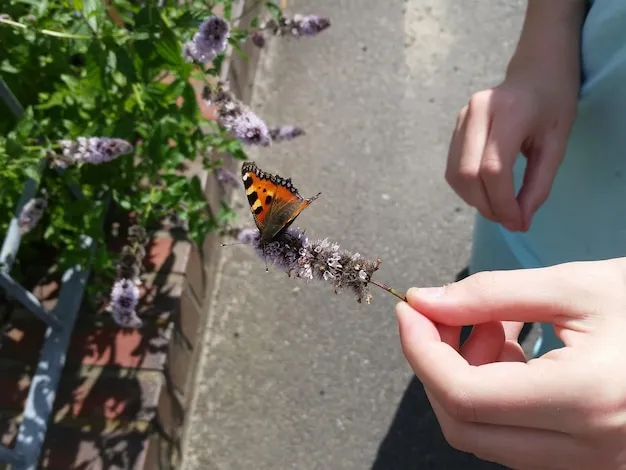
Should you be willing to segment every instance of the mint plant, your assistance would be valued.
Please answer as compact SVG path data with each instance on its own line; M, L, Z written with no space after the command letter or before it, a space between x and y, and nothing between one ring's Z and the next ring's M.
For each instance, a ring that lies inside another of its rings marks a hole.
M208 172L218 172L219 179L231 181L216 153L240 160L246 160L245 145L266 145L302 135L303 131L293 126L269 129L259 116L238 101L218 79L227 44L238 54L251 32L270 31L277 35L285 33L287 23L304 35L308 29L331 24L308 19L286 23L280 7L273 1L260 2L264 8L247 29L233 27L233 0L141 0L6 0L0 8L0 74L4 87L12 92L26 110L20 120L14 117L4 102L0 101L0 177L4 183L0 199L0 230L6 232L25 181L30 177L40 183L36 212L20 214L28 222L21 251L33 250L43 242L56 253L58 271L76 262L91 262L96 276L92 287L112 289L118 318L126 316L134 325L140 324L124 305L135 306L135 279L119 278L119 263L128 263L128 254L111 252L106 242L111 226L102 227L102 221L112 212L117 219L132 218L132 225L149 231L159 227L160 220L174 216L192 240L200 243L209 231L223 228L233 215L228 205L208 208L199 177L184 175L186 163L197 160ZM199 110L195 83L205 84L204 98L218 107L218 122L210 121ZM98 251L91 260L78 242L82 233L97 241ZM123 301L130 291L133 297L127 305ZM72 188L80 190L85 197L79 198ZM139 272L128 267L121 272Z

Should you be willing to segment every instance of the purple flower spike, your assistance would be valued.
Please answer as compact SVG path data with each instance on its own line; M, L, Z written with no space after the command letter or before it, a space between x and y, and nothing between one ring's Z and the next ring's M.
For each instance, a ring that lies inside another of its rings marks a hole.
M295 15L293 19L293 24L292 33L296 36L314 36L331 26L331 22L329 18L324 18L314 15L303 16L301 15Z
M102 137L78 137L76 141L64 140L60 141L62 155L57 155L54 162L55 166L65 168L70 165L85 163L86 164L99 164L111 161L123 155L132 153L134 149L130 143L123 139Z
M190 62L195 61L204 64L212 60L226 49L230 32L230 26L223 18L216 16L212 16L207 19L200 25L199 30L193 37L193 39L184 44L182 54L185 59Z
M139 300L140 293L139 289L134 281L127 279L121 279L116 281L112 289L110 297L110 302L108 309L117 324L125 328L138 328L143 324L142 320L138 317L135 310Z
M233 119L224 121L224 127L232 133L232 135L245 144L252 145L269 146L271 141L268 129L266 125L258 116L248 109L243 109L241 114Z
M273 128L269 130L269 134L273 142L278 142L291 140L300 136L305 135L305 131L301 128L294 126L280 126L282 127Z
M265 37L263 31L259 30L255 31L251 34L251 40L254 45L260 48L264 47L266 42Z
M238 241L245 244L249 244L253 245L259 243L260 233L257 229L249 228L245 228L238 231L237 237Z
M221 166L215 170L216 179L223 184L228 185L234 187L240 187L240 180L231 172L225 168Z
M291 228L282 232L269 243L262 243L259 232L252 229L247 229L241 231L238 236L240 241L251 244L261 258L283 270L291 276L307 280L315 279L328 282L334 286L336 294L340 292L345 288L352 291L360 304L364 300L369 304L372 296L369 291L369 283L374 273L379 268L380 260L371 260L363 257L359 254L340 249L338 244L329 242L328 239L310 241L299 228Z
M208 104L216 106L217 110L216 115L218 124L229 132L234 137L247 145L269 146L271 141L269 130L265 122L246 106L234 97L227 89L224 84L220 83L215 90L211 90L207 85L203 91L203 98Z

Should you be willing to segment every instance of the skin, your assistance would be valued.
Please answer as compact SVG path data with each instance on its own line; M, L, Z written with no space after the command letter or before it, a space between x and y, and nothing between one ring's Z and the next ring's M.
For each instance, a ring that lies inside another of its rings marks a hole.
M450 144L445 177L450 186L466 203L476 208L483 217L501 224L511 231L528 231L534 213L546 200L564 154L569 133L575 117L579 87L580 65L579 55L581 29L585 12L585 0L529 0L522 32L515 52L507 68L504 80L498 86L474 93L459 113ZM527 158L528 163L522 188L515 194L512 169L516 158L520 152Z
M483 272L442 288L410 289L407 293L408 303L400 302L396 308L403 354L422 383L447 441L455 448L518 470L549 470L626 469L626 343L624 339L626 324L626 258L570 263L539 269ZM551 323L566 346L527 362L516 339L519 329L511 326L524 321ZM459 348L460 327L467 324L477 324L466 344Z

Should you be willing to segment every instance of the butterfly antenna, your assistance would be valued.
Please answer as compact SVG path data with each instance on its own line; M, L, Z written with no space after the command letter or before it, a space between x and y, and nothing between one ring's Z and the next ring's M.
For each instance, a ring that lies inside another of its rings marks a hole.
M235 242L233 243L222 243L220 244L221 246L222 247L238 245L248 244L244 242Z

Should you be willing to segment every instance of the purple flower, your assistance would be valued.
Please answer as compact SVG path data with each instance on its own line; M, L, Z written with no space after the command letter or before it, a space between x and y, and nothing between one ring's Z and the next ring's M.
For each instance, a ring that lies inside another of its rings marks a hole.
M246 106L234 97L221 82L213 92L207 85L203 90L203 99L210 104L216 106L217 110L216 115L218 124L229 132L234 137L243 143L249 145L269 146L271 142L269 131L265 122Z
M301 128L294 126L281 126L269 130L269 134L272 141L277 142L291 140L299 136L305 135L305 131Z
M240 180L231 172L222 166L219 166L215 171L216 179L220 182L226 185L229 185L233 187L240 187Z
M212 60L226 49L230 32L229 23L222 18L217 16L212 16L205 20L200 26L198 32L194 34L193 39L184 44L182 53L184 58L190 62L194 61L204 64Z
M140 293L139 289L133 280L125 279L120 279L114 283L111 293L108 309L117 324L125 328L139 328L143 323L141 319L137 316L135 309L139 301Z
M111 161L123 155L131 153L134 149L130 143L123 139L102 137L78 137L76 141L65 140L59 141L63 154L55 156L54 165L60 167L65 168L69 165L85 163L90 164L98 164Z
M238 237L243 242L250 244L261 258L283 270L291 276L307 280L315 279L325 281L333 285L337 294L345 288L352 291L359 302L365 301L369 304L372 296L369 291L369 283L374 273L380 267L380 260L371 260L363 257L359 254L340 249L338 244L329 242L328 239L310 241L300 229L291 228L282 232L269 243L262 243L259 232L252 229L241 230Z
M21 210L18 219L18 224L21 234L23 235L31 231L38 223L48 205L46 199L40 198L33 198L26 203Z
M301 15L295 15L293 19L292 30L292 34L296 36L314 36L318 34L329 27L330 27L331 23L330 19L321 17L314 15L303 16Z

